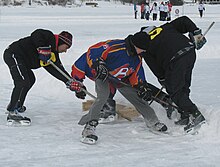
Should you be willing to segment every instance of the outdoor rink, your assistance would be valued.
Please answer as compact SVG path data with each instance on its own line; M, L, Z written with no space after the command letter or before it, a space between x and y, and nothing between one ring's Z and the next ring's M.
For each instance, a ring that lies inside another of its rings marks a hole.
M198 135L173 136L155 135L148 131L142 119L138 118L131 122L124 120L115 122L114 124L98 125L97 132L99 139L97 145L86 145L80 142L80 137L83 127L77 124L83 114L82 109L82 101L75 97L74 93L65 88L65 85L52 77L42 68L34 71L36 75L36 83L30 91L27 97L25 105L27 108L26 115L32 119L32 125L29 127L10 127L6 126L6 107L9 101L11 92L13 85L9 71L1 55L0 67L0 155L0 167L7 167L123 167L121 166L131 167L218 167L220 162L220 90L219 86L220 80L220 54L219 40L220 28L220 5L206 5L206 9L204 18L199 18L199 14L197 10L197 5L187 5L179 8L180 13L189 16L199 27L204 30L215 20L215 24L206 36L208 42L201 50L197 52L198 57L193 73L193 77L191 89L191 98L197 105L206 118L208 123L202 127ZM9 7L0 7L0 50L1 54L10 43L20 38L27 36L33 31L38 28L49 29L55 33L60 33L63 29L73 33L75 39L72 47L68 52L61 55L62 61L67 71L71 72L71 67L75 60L88 49L89 46L103 40L121 38L125 38L128 34L132 34L140 30L141 26L152 25L160 25L164 23L159 21L149 21L138 19L134 20L133 5L123 5L113 2L98 2L100 7L96 8L85 6L72 8L39 6ZM172 121L168 120L164 109L156 103L151 103L161 120L167 124L171 131L177 133L181 133L182 127L176 127ZM156 79L148 69L145 64L146 76L147 80L156 85L159 86ZM89 91L95 95L94 87L94 83L87 78L84 83ZM131 105L117 92L116 98L116 102ZM176 17L173 12L172 19ZM178 8L174 6L173 11Z

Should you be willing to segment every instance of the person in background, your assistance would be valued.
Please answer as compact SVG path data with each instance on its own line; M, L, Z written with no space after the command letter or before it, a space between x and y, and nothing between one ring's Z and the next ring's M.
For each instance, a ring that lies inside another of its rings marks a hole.
M168 7L167 20L168 21L172 20L171 19L172 5L170 1L167 2Z
M164 12L163 21L167 21L168 11L169 13L168 8L168 4L169 3L165 2L164 7Z
M145 17L146 8L145 7L145 3L142 3L141 6L141 19L144 19Z
M145 9L146 9L145 13L146 11L145 16L146 20L149 20L150 12L150 8L149 3L146 3Z
M79 94L82 94L85 98L85 94L82 88L86 89L82 82L86 76L91 79L94 80L96 89L97 97L89 110L88 114L84 115L80 120L78 124L80 125L84 125L81 142L88 144L94 144L98 141L98 137L95 132L103 105L105 104L109 97L110 91L110 84L112 84L136 109L143 117L146 124L149 129L155 131L162 132L167 131L167 126L163 123L160 122L154 110L149 106L148 101L151 97L151 91L148 86L142 65L142 59L140 55L144 50L138 48L132 43L137 40L131 36L129 36L125 39L109 40L97 43L89 47L86 53L79 57L73 65L71 74L75 81L72 81L69 86L70 90L74 91Z
M165 87L167 92L171 98L174 103L178 106L181 116L180 120L174 123L180 125L185 125L184 129L187 133L194 130L197 127L204 123L205 123L205 118L199 110L197 106L193 103L189 97L190 91L192 72L196 58L196 54L195 49L200 50L206 42L206 40L202 33L201 29L198 28L192 20L185 16L177 18L169 23L164 24L158 27L150 26L143 28L141 32L136 33L134 36L140 40L140 44L133 44L146 51L142 55L145 61L160 83ZM189 39L184 34L189 32Z
M137 6L136 2L134 2L134 9L135 19L137 19L137 12L138 14Z
M3 55L5 63L7 64L10 71L11 76L14 82L14 87L11 95L11 99L9 104L7 107L8 112L7 120L9 125L13 125L14 123L18 123L22 125L30 125L31 119L23 116L19 113L25 112L26 108L24 104L25 99L28 92L35 83L35 76L32 70L37 69L42 67L53 76L66 84L68 80L62 75L52 66L48 63L48 59L52 61L64 72L69 75L64 68L61 62L59 57L59 53L65 52L71 47L72 43L72 36L68 31L63 31L59 34L53 34L50 30L38 29L32 32L30 36L22 38L14 42L8 46Z
M164 3L163 0L159 6L159 20L161 21L165 21L164 18Z
M153 14L153 21L157 20L157 17L159 9L157 3L158 2L154 2L152 8L151 7L151 11Z
M200 16L201 19L203 16L203 12L205 11L205 7L202 1L200 1L198 7L199 12Z

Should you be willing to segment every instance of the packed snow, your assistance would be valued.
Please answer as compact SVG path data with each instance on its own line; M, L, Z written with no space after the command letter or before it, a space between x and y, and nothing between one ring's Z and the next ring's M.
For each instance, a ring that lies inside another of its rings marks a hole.
M199 51L197 51L197 60L193 72L193 77L191 89L191 98L197 105L206 118L208 123L201 128L198 135L179 135L173 136L153 134L147 130L142 118L138 118L130 122L124 120L120 120L110 124L100 125L96 128L99 139L97 145L87 145L80 142L80 138L83 127L77 124L83 114L82 109L82 100L77 99L73 93L67 89L63 83L50 76L43 68L34 71L37 79L35 84L28 94L25 104L27 108L26 115L32 119L32 125L28 127L10 127L6 126L6 107L10 99L10 95L13 87L13 83L8 69L1 56L0 67L0 89L0 167L73 167L77 166L84 167L131 167L135 166L140 167L186 167L190 166L199 167L215 167L219 166L220 160L220 90L219 86L220 80L220 55L219 39L220 29L220 18L219 5L206 5L206 9L204 17L200 18L196 5L186 5L183 7L173 7L172 19L176 18L175 9L180 10L179 17L183 14L189 16L199 27L205 31L212 21L216 23L206 36L208 43ZM85 6L77 7L42 6L0 7L0 49L1 55L10 43L20 38L30 35L31 32L38 28L43 28L51 30L56 33L66 30L72 32L74 36L74 43L72 47L68 52L61 55L62 61L67 71L71 73L71 66L78 57L85 52L90 45L103 40L121 38L125 38L128 34L132 34L140 30L140 27L148 25L162 25L164 22L148 20L134 19L133 6L110 2L99 2L98 7ZM179 134L183 127L176 127L172 120L168 120L164 109L156 103L151 103L153 107L161 120L166 123L172 132ZM148 81L158 86L160 85L144 63ZM89 91L95 95L94 87L94 83L87 78L84 83ZM119 103L129 104L118 92L115 99Z

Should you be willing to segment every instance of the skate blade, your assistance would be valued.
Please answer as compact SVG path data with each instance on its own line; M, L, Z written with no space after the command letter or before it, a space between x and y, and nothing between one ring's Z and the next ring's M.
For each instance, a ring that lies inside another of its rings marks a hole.
M100 123L98 124L104 124L116 121L117 120L116 116L110 116L106 118L99 118L98 122Z
M93 145L96 144L97 140L90 138L86 137L82 137L82 139L80 141L85 144Z
M7 120L7 126L30 126L31 124L31 122L29 121L23 120L19 121L11 120Z
M198 132L202 125L206 123L205 119L204 121L200 122L197 126L191 128L185 131L187 134L196 135L199 133L200 132Z

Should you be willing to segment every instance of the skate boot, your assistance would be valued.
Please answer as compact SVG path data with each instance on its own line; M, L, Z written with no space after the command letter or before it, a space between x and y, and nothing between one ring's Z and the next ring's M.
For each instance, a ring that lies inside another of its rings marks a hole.
M17 109L19 113L22 113L26 111L26 107L24 106L22 106Z
M13 111L9 111L7 118L7 125L11 126L14 125L19 124L23 126L29 126L31 123L31 119L27 117L25 117L19 114L18 110L16 109Z
M162 132L166 132L168 128L167 127L164 123L158 122L151 128L155 131Z
M100 114L99 123L102 124L112 122L116 120L117 119L116 108L115 100L111 99L108 99L104 106L103 107L103 108Z
M20 106L22 107L18 107L17 110L19 113L22 113L26 111L26 107L24 106ZM5 114L9 114L10 110L8 109L5 113Z
M199 110L196 110L191 116L190 114L189 124L188 122L187 126L184 127L184 131L187 133L194 133L200 129L201 125L205 123L206 121L204 117Z
M190 118L189 114L187 114L181 113L180 119L174 123L177 125L188 125L189 121L189 116Z
M93 120L89 122L85 125L83 132L82 130L82 137L81 142L87 144L91 144L91 145L96 143L98 139L98 137L95 132L96 128L97 124L98 126L98 121L94 120Z

